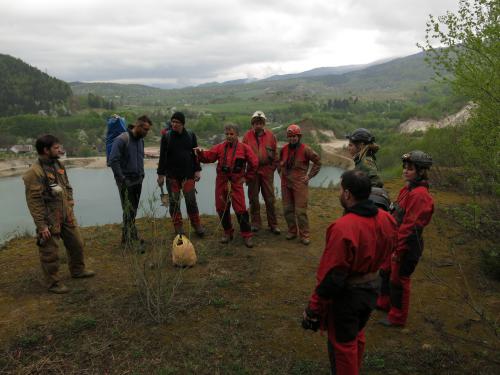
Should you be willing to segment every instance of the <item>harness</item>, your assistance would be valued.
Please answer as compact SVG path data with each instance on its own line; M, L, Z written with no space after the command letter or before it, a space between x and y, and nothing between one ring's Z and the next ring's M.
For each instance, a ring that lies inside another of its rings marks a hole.
M227 143L224 149L224 154L223 158L222 171L225 173L229 173L230 171L230 169L228 165L227 164L227 150L229 147L229 143ZM235 156L238 144L238 142L235 142L232 154L230 161L234 161Z

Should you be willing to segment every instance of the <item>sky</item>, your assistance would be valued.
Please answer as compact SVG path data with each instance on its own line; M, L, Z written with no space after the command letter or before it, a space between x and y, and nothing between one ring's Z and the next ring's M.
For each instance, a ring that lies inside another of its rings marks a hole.
M367 63L386 58L404 56L420 52L415 43L424 41L426 23L430 14L437 16L458 9L458 0L206 0L0 0L0 53L14 56L58 78L68 81L135 83L178 87L210 82L249 78L263 78L277 74L297 73L315 68Z

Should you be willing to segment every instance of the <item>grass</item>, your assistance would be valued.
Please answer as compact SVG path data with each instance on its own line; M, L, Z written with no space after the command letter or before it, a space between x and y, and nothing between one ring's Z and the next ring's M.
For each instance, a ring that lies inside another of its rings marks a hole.
M216 218L202 217L208 233L204 239L191 238L204 262L184 271L170 304L166 321L157 324L148 314L119 247L120 229L115 224L81 230L87 245L86 263L98 273L94 279L80 280L70 279L65 266L61 267L62 275L72 292L63 296L46 294L38 276L38 261L32 239L19 238L7 243L0 255L0 299L0 371L6 374L30 373L195 374L329 374L325 336L303 331L300 326L300 316L315 283L315 271L323 248L324 230L330 221L341 214L335 189L311 189L310 223L312 230L312 244L308 247L262 230L255 238L256 246L249 251L237 236L229 245L220 245ZM363 374L495 374L500 372L498 339L488 322L499 317L500 284L482 275L477 250L488 244L462 234L461 227L447 216L454 211L440 207L457 207L467 203L468 197L445 191L433 191L438 206L432 223L425 231L426 250L412 281L412 299L409 326L403 330L388 330L373 323L383 315L375 311L367 327L367 343ZM170 223L161 220L159 226L170 229L157 233L168 255L171 241ZM178 273L168 257L158 270L173 278ZM151 221L140 219L140 233L152 241ZM393 197L399 189L400 182L389 181L387 186ZM450 265L443 267L436 265L447 259L453 259ZM148 265L147 253L136 258ZM485 320L475 310L485 312ZM462 241L454 242L459 235Z

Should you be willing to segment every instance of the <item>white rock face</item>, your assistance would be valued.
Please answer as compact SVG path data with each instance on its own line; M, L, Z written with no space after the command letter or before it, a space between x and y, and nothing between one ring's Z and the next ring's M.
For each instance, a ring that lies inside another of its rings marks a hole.
M400 124L398 128L401 133L411 133L417 131L425 131L432 127L441 128L460 125L464 123L469 119L471 110L474 106L472 104L468 104L458 112L452 115L446 117L438 121L434 120L416 119L417 118L410 119Z

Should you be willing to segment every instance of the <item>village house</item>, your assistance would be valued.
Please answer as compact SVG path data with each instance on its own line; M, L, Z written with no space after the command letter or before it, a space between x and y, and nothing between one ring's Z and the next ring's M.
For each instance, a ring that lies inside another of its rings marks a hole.
M11 147L10 148L9 150L17 155L22 154L28 154L33 152L33 146L31 145L15 145Z

